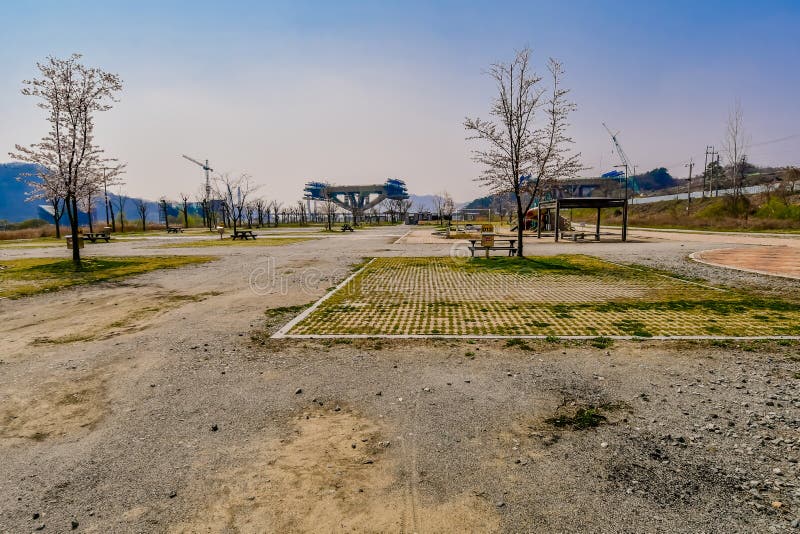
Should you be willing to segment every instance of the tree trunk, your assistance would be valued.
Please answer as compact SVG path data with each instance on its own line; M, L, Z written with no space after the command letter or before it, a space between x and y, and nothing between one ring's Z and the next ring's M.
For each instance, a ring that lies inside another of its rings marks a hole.
M81 262L78 238L78 212L77 199L73 196L66 199L65 204L70 222L71 233L72 237L72 258L76 270L81 270Z
M116 220L112 204L109 204L110 216L111 223L112 227L112 232L116 232Z
M519 257L523 257L523 238L524 216L521 198L519 192L516 196L517 206L517 237L518 241L517 256Z
M93 226L92 208L91 197L88 202L87 213L89 228L90 232L94 233Z
M54 216L56 239L60 239L61 235L60 228L60 220L62 213L59 209L60 202L56 199L55 201L51 203L54 211Z
M187 228L189 227L188 220L188 205L186 201L184 201L184 227Z

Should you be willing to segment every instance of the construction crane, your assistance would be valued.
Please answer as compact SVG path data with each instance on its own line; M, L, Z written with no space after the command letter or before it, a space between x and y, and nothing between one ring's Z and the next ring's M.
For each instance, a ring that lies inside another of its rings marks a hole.
M207 223L210 231L212 228L212 218L210 215L210 200L211 194L210 175L209 173L214 171L209 165L207 158L204 163L203 163L183 154L182 157L199 166L205 171L205 194L203 204L204 219Z
M211 190L210 181L210 177L209 173L214 171L209 165L208 159L203 163L185 155L182 155L182 157L194 163L202 168L205 172L205 200L207 201L210 197Z
M624 151L617 138L618 132L617 134L613 133L609 127L603 121L603 125L611 137L621 161L622 165L625 169L625 195L628 199L628 182L630 178L629 170L635 170L635 166L630 161ZM638 184L633 188L638 189Z

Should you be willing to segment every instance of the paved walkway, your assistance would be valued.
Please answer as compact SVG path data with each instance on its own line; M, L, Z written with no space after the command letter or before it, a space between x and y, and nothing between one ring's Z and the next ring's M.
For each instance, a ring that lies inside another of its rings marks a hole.
M742 247L699 251L691 255L692 259L707 264L745 271L796 279L800 279L800 248L785 246L762 246L758 247Z

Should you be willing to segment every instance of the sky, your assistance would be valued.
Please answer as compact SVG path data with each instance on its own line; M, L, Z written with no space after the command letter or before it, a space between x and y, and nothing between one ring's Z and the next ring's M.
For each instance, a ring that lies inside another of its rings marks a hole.
M589 177L609 170L619 162L603 122L617 132L624 149L638 170L666 166L674 176L687 176L690 157L701 171L706 145L721 147L727 115L737 100L741 103L753 163L775 165L800 165L800 39L796 39L800 15L799 1L497 1L230 1L0 0L0 163L16 144L30 144L43 136L48 126L33 98L20 95L21 81L36 76L35 63L47 57L82 53L84 62L121 75L125 87L115 108L97 116L96 139L108 154L128 163L125 191L132 196L177 198L179 192L197 193L203 181L203 170L180 157L207 158L216 172L247 173L261 186L257 195L289 203L301 198L305 181L324 180L339 184L380 183L391 177L405 179L411 193L422 195L446 190L459 202L487 194L474 180L481 168L471 160L463 126L465 116L485 118L496 89L485 73L491 62L510 61L518 48L531 47L535 68L544 73L548 56L562 60L566 70L565 84L578 107L570 118L570 131Z

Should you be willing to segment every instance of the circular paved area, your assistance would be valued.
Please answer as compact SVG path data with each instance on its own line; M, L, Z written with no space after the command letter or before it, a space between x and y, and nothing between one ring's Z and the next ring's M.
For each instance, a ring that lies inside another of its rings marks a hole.
M692 259L707 264L739 270L789 278L800 279L800 249L787 246L763 246L759 247L751 247L729 248L699 251L691 255Z

